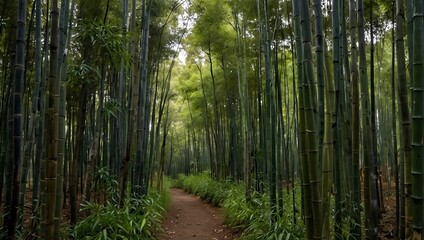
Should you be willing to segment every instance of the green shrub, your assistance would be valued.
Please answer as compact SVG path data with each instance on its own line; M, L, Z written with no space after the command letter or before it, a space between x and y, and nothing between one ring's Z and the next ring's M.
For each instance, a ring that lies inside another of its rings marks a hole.
M108 202L104 205L93 203L85 203L81 211L88 210L92 213L76 225L71 234L74 239L116 239L120 240L129 239L150 239L154 238L153 233L160 229L161 220L170 199L169 190L169 184L165 183L163 191L158 191L154 189L149 191L148 195L142 198L137 198L132 196L127 198L122 207L115 203Z

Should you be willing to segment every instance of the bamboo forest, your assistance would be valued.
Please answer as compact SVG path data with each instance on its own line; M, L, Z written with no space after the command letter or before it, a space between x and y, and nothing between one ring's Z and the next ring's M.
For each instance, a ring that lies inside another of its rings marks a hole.
M159 240L214 239L266 240L315 239L424 239L424 0L0 0L0 239L155 239Z

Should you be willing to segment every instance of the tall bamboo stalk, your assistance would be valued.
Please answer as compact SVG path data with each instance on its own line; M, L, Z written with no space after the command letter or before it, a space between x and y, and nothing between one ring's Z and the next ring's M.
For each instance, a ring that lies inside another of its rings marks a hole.
M302 0L300 3L300 11L302 35L302 43L303 53L302 57L303 65L303 91L305 118L306 141L306 145L308 168L308 173L310 177L310 181L312 193L312 200L307 204L311 205L313 217L313 239L322 239L322 227L321 184L321 180L318 173L319 165L317 137L317 92L315 84L312 55L312 33L310 16L309 11L309 4L307 0Z
M400 218L399 229L400 227L399 236L401 238L405 238L405 200L404 196L405 190L402 183L404 182L405 162L411 162L411 126L410 113L408 101L408 91L406 75L405 51L404 40L404 20L405 22L403 0L396 0L396 55L397 63L398 85L398 94L399 98L398 107L401 113L401 127L402 131L400 132L401 138L401 143L400 168L401 176L400 205Z
M264 62L265 68L266 90L267 115L266 119L267 129L267 138L270 144L267 149L268 157L269 161L268 166L268 176L270 200L271 212L271 222L273 223L277 220L276 217L277 208L276 199L276 135L276 124L275 101L275 97L272 77L271 70L271 41L269 32L268 5L268 1L264 0L264 20L265 24L264 35L265 36L264 43Z
M351 182L352 190L351 207L352 217L352 222L350 225L350 232L354 238L360 239L361 233L361 227L360 204L361 197L360 186L359 170L360 130L359 94L358 77L358 54L356 42L357 42L357 19L356 4L355 0L349 0L349 7L350 28L351 56L351 95L352 97L351 104L352 142L352 184Z
M314 0L315 27L315 40L316 44L315 48L316 58L316 72L318 87L318 144L318 149L319 165L323 164L324 130L324 42L323 19L321 6L322 4L322 0Z
M41 10L42 12L41 5L41 0L36 0L35 5L36 16L35 37L36 41L35 42L35 77L34 82L35 86L34 91L36 92L41 92L41 63L42 59L41 52ZM35 142L37 142L37 130L40 123L40 115L35 112L33 116L37 118L37 120L34 132L35 136ZM34 168L33 179L34 185L33 185L35 189L35 184L39 185L37 180L36 182L37 174L39 177L39 171L35 170L37 168ZM40 101L39 93L33 98L34 105L38 104ZM34 195L34 188L33 193L32 199L33 203L32 212L36 204L35 202L37 198ZM36 106L32 109L36 111ZM36 155L33 160L37 159Z
M132 153L135 148L136 155L134 162L134 172L133 177L132 192L136 194L142 194L142 170L143 166L141 154L144 150L140 147L143 139L139 139L139 135L143 134L143 127L144 119L143 114L145 107L145 102L144 98L145 94L139 92L147 86L142 86L141 75L142 70L140 67L140 62L144 55L140 55L139 50L140 33L144 26L140 30L136 28L136 1L132 0L132 10L131 17L130 32L135 32L136 38L131 45L131 49L133 58L130 87L128 91L131 95L129 100L130 108L128 112L128 129L127 127L125 150L122 156L130 160ZM125 70L122 66L121 78L125 78ZM124 17L127 13L127 9L126 2L124 4ZM125 85L125 79L121 79L120 84ZM124 91L123 86L120 89L122 95ZM144 45L144 34L143 32L142 41ZM145 18L145 13L142 13L142 17ZM127 19L123 19L125 25L126 23ZM134 140L136 144L133 143Z
M395 231L395 236L399 236L399 225L400 221L399 215L400 217L399 204L399 167L398 163L397 132L397 125L396 102L396 91L395 68L395 28L393 27L391 32L392 42L392 63L391 80L392 104L391 109L392 107L392 134L393 142L389 144L389 152L390 150L390 144L393 144L392 150L393 152L395 168L395 177L396 207L396 220ZM392 23L395 24L395 1L393 1L392 10ZM390 187L390 181L389 184Z
M371 1L370 14L370 36L371 40L370 47L370 105L370 110L371 138L371 164L370 168L371 176L371 195L371 201L377 200L377 208L372 206L371 211L373 218L380 219L380 211L384 211L383 207L382 199L380 195L378 171L379 167L379 163L377 151L377 129L376 118L375 95L375 89L374 54L375 50L374 43L374 36L373 7L374 3ZM376 185L374 188L372 185ZM371 203L374 204L374 202Z
M412 177L412 217L413 239L421 239L423 233L424 215L423 209L424 203L424 189L422 184L424 181L424 165L423 161L424 143L424 110L423 106L424 98L424 46L424 2L421 0L414 0L413 3L413 47L414 51L413 58L413 79L412 100L412 167L411 171Z
M30 153L33 149L34 131L34 126L37 122L36 117L36 107L37 101L32 101L30 105L29 95L31 94L27 94L25 114L23 118L27 120L23 123L24 127L24 136L25 134L23 145L23 158L20 176L19 204L19 211L23 212L25 202L26 198L27 180L29 171L30 159ZM30 40L32 27L34 18L36 2L35 4L35 0L32 9L30 19L29 26L26 43L27 43L26 56L29 51L30 47ZM35 86L32 100L37 98L35 96L39 94L39 81ZM24 75L24 85L26 85L26 80L27 76L28 68L25 68ZM19 223L22 227L24 218L22 213L19 217ZM25 63L27 67L29 58L26 58Z
M44 131L45 108L46 90L46 81L48 58L47 56L48 52L48 44L49 40L48 35L48 30L49 16L47 13L44 35L44 43L43 50L45 58L42 61L41 46L41 41L36 40L36 59L39 58L39 63L36 62L37 68L36 72L40 71L36 74L40 76L40 91L38 100L38 104L40 108L38 116L39 118L38 123L35 129L36 147L34 163L33 189L32 196L32 213L33 217L32 226L37 226L39 225L40 215L39 209L42 204L41 200L44 194L43 190L45 185L44 182L45 177L44 176L45 170L43 173L44 168L41 163L43 147ZM41 21L42 3L37 1L37 7L36 20L36 32L40 31L37 35L41 37ZM31 231L38 231L33 227ZM47 5L49 5L49 0L47 0ZM43 230L43 225L41 225L41 230ZM42 207L40 211L44 211Z
M14 68L14 78L11 98L12 100L12 115L13 113L12 132L13 140L11 144L12 153L10 156L9 163L12 169L12 185L11 192L7 193L11 195L11 202L9 210L4 217L4 225L7 230L7 239L15 239L15 234L17 217L20 180L19 175L20 163L22 156L21 146L22 132L22 106L24 87L25 50L26 9L27 1L25 0L20 0L18 3L17 27L16 44L16 56Z
M411 172L412 168L412 146L411 144L410 153L410 158L407 157L406 152L404 154L404 164L401 164L401 168L403 165L405 170L400 173L404 176L401 180L404 181L405 196L404 200L405 202L402 207L401 212L405 219L400 222L405 224L405 238L409 238L412 237L412 210L413 212L412 203L412 176ZM413 0L407 0L406 3L407 29L407 34L408 60L409 58L408 69L410 86L413 86L413 68L414 66L413 61L414 57L413 26ZM410 134L410 142L412 145L412 131ZM406 142L406 139L403 140Z
M45 191L46 193L45 198L44 213L42 216L42 223L45 227L43 232L41 234L46 239L54 239L54 217L56 201L57 162L58 160L58 128L59 120L58 116L59 110L59 103L60 87L58 73L58 53L59 19L58 2L57 0L53 0L50 13L51 19L50 55L50 60L48 82L48 90L47 99L45 103L46 109L44 127L46 132L44 140L44 163L46 171L45 180L46 187Z
M331 197L333 194L333 182L334 144L332 126L334 121L335 111L335 96L334 83L330 69L331 69L331 62L330 64L331 57L327 56L325 58L325 107L324 142L322 170L323 216L323 238L329 239L331 231L330 232L331 201ZM328 53L326 45L324 48L326 54Z
M308 171L308 163L307 159L308 157L306 149L306 138L305 113L303 83L303 65L302 58L303 54L302 41L302 36L300 14L300 1L292 1L293 7L293 13L294 25L296 57L297 82L299 90L298 99L298 117L299 147L301 168L302 197L303 214L305 219L306 234L305 235L307 239L311 239L313 236L313 227L314 225L311 205L309 204L312 200L311 191L310 177Z
M54 224L54 239L60 239L60 227L62 216L62 206L63 194L66 190L63 183L67 181L64 179L65 151L66 153L65 141L66 135L65 130L66 120L65 122L66 108L66 91L67 55L64 49L69 48L71 37L71 33L73 18L72 16L68 23L69 15L69 11L73 16L74 4L74 0L72 0L71 10L69 10L70 5L70 1L66 0L61 2L59 29L59 38L58 61L58 75L60 83L59 115L58 146L57 184L56 187L56 204ZM69 25L69 31L67 30Z
M358 24L358 31L359 53L359 76L361 87L361 104L363 133L362 140L364 163L364 194L365 216L365 228L368 238L372 239L376 239L378 234L378 220L374 213L378 208L378 203L376 200L376 195L372 193L376 190L375 181L371 177L371 173L373 168L372 159L372 139L369 134L371 131L370 108L368 92L368 82L367 71L365 37L363 0L357 0Z
M341 208L342 200L342 186L341 182L342 176L342 168L341 168L343 159L342 152L343 145L342 141L341 130L343 122L342 119L343 112L342 111L343 102L342 75L340 55L340 34L339 11L339 0L334 0L332 3L333 8L332 13L332 23L333 45L333 72L335 91L335 120L333 123L333 140L335 141L334 148L334 158L335 160L334 165L335 195L335 203L334 224L335 230L334 234L336 239L341 239L342 235L342 206Z

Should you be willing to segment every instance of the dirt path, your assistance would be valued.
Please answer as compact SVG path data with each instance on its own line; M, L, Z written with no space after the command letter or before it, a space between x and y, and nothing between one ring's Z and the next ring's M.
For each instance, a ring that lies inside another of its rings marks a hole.
M171 189L171 195L172 199L167 218L164 221L163 226L165 233L158 239L165 240L184 240L188 239L215 240L229 240L236 239L237 234L228 229L223 223L219 208L212 206L199 198L186 193L179 189Z

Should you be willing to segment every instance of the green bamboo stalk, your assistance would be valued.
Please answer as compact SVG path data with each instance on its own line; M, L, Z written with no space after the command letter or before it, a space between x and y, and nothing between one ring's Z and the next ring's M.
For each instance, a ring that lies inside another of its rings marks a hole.
M151 79L153 79L154 73L152 78L148 77L148 58L150 23L150 8L143 3L145 10L145 14L143 17L143 37L141 55L141 73L140 78L142 83L139 87L144 86L143 91L141 96L143 104L141 111L141 116L145 116L142 120L142 125L143 131L138 134L143 134L138 138L140 138L141 144L140 151L145 148L145 151L141 153L137 153L137 157L140 156L140 161L145 165L142 169L142 176L144 182L141 186L142 191L142 195L147 194L148 188L149 168L147 154L149 130L150 124L152 124L152 130L154 125L149 118L152 114L151 105L152 100L151 98L152 92ZM149 1L151 4L152 0Z
M283 112L283 105L281 85L281 75L280 71L279 66L280 59L278 55L278 51L275 50L273 62L274 68L275 84L274 89L275 93L276 119L276 175L277 183L276 181L277 201L277 212L279 217L283 217L284 209L283 186L282 182L284 174L284 167L288 170L288 163L287 148L285 134L285 128ZM286 65L285 52L283 49L282 56L283 61L284 73L286 78ZM276 36L275 32L282 23L278 21L275 22L274 36ZM287 180L287 190L289 187L289 173L285 177ZM277 39L275 39L274 44L274 49L278 49ZM279 11L277 19L281 18ZM284 163L283 159L285 159L286 166L284 166Z
M342 79L340 59L340 35L339 12L339 0L333 0L332 21L333 47L333 71L335 91L335 118L333 130L333 140L335 141L334 148L334 157L336 161L334 163L335 196L334 228L335 226L334 235L335 239L341 239L342 229L341 230L342 222L341 208L342 194L341 184L342 174L341 163L343 160L342 151L343 143L341 142L342 138L341 134L342 122L342 101L345 101L342 97Z
M204 113L205 115L204 120L206 136L207 150L210 163L210 167L212 176L214 175L214 171L216 171L216 165L213 159L213 148L210 135L209 111L207 99L205 89L202 71L201 68L201 64L200 66L196 64L197 67L199 71L200 83L202 91L204 106Z
M143 125L144 119L143 114L145 107L145 101L144 99L145 93L140 93L141 89L145 89L146 87L140 85L145 83L141 79L141 74L142 70L139 66L141 60L144 55L140 55L139 50L139 44L141 32L139 29L136 29L136 1L132 0L132 9L130 29L131 32L135 32L136 36L135 40L131 45L131 49L133 58L130 87L128 91L132 95L128 101L131 106L128 113L128 127L126 135L126 148L123 156L131 161L131 157L135 148L136 155L134 163L134 170L132 188L132 192L136 194L142 194L142 170L143 168L141 154L142 149L139 149L139 143L141 147L142 140L140 135L144 129ZM121 79L121 84L125 85L125 80ZM143 45L145 40L144 33L142 39ZM126 15L126 8L124 5L124 15ZM145 13L141 16L145 18ZM124 73L122 73L122 78L124 77ZM136 140L136 144L132 143ZM122 93L123 94L123 89L121 89ZM144 27L142 27L143 32Z
M376 187L373 183L376 183L371 178L370 180L373 163L372 165L372 140L370 135L371 129L370 111L368 91L368 84L365 41L364 18L363 0L357 0L358 26L359 57L359 77L361 85L361 99L362 123L363 129L362 140L364 164L363 168L364 170L364 194L365 216L365 230L369 239L376 239L378 234L378 226L376 217L373 213L378 209L378 204L376 200L376 197L373 193Z
M16 40L18 1L7 1L9 2L4 2L3 9L6 10L3 17L6 29L5 30L5 36L7 36L4 40L5 49L8 49L8 52L2 56L2 75L1 88L2 92L1 107L1 118L0 122L2 129L2 137L1 142L2 146L0 154L0 185L1 183L0 190L0 206L4 208L3 214L4 220L2 223L5 228L5 232L7 232L7 227L8 221L6 221L9 216L12 194L12 190L13 161L9 161L9 159L13 153L12 152L13 133L12 124L13 124L12 113L12 107L13 101L11 97L15 76L16 54L17 43ZM4 206L2 204L4 200Z
M241 132L242 136L241 141L243 142L242 146L243 150L244 180L245 190L245 194L247 201L251 200L253 187L252 180L252 173L253 163L252 159L250 155L251 147L251 141L250 118L250 114L248 104L248 94L246 74L246 62L245 53L245 46L246 42L244 37L245 31L244 23L241 24L243 25L241 28L239 22L238 9L234 5L234 20L236 35L236 43L237 45L236 52L238 60L237 71L238 95L241 106L240 110ZM232 114L230 114L231 130L233 135L234 127L234 122ZM259 27L262 21L259 14L258 19ZM230 108L234 108L230 102L229 104ZM232 135L230 141L234 141ZM226 86L228 90L227 80L226 81ZM260 4L258 0L256 4Z
M58 75L60 79L60 88L59 111L58 153L57 177L56 192L56 204L54 224L54 239L60 239L60 227L62 215L62 206L63 194L66 190L63 185L64 181L63 173L64 175L65 147L65 140L66 136L65 131L66 120L65 122L66 108L66 90L67 56L65 52L65 48L69 48L71 37L72 22L73 16L68 23L69 15L69 9L70 1L66 0L61 2L59 30L59 38L58 61ZM72 0L71 13L73 13L74 7L74 0ZM69 25L69 31L67 30Z
M53 0L50 13L51 19L50 58L49 74L48 79L48 98L45 103L46 113L44 125L46 133L44 140L44 163L46 171L45 178L46 190L44 215L42 213L42 222L45 226L45 230L41 233L44 238L48 240L54 238L54 216L56 201L56 192L58 149L57 140L58 142L58 126L59 120L58 116L59 108L59 100L60 88L58 74L58 47L59 19L58 2L57 0Z
M10 155L9 164L12 165L12 179L13 179L11 191L11 200L10 211L6 213L4 225L7 230L7 239L15 239L17 216L19 197L20 175L19 177L20 168L20 164L22 156L21 146L22 132L22 113L24 86L25 51L26 8L27 2L26 0L20 0L18 4L16 46L16 56L14 68L14 78L11 98L13 107L11 113L13 116L12 124L13 134L12 132L13 141L11 144L12 154Z
M221 136L220 123L219 118L220 114L218 106L218 100L216 94L216 90L215 75L213 69L213 63L211 45L209 42L208 48L206 54L208 58L209 62L209 70L212 82L213 101L214 117L214 131L215 152L217 169L216 175L216 179L218 180L222 180L223 176L222 172L223 168L222 163L223 159L222 158L222 149L221 145L223 141L221 140Z
M34 101L30 102L30 95L32 94L27 94L26 104L24 112L25 112L24 117L25 121L24 126L24 135L25 135L23 143L23 158L20 176L19 205L20 216L18 220L21 230L23 226L23 222L24 218L22 212L23 212L26 196L27 182L29 165L30 165L30 153L33 149L34 131L34 126L36 123L36 102ZM26 52L25 54L29 53L31 32L33 24L36 4L34 0L32 8L30 19L29 26L26 43L27 43ZM34 90L33 99L35 99L36 94L39 95L39 86L35 86ZM28 68L26 67L24 71L24 85L26 85L26 81ZM26 58L25 63L27 67L29 58Z
M103 56L101 62L100 73L101 71L100 78L99 100L99 104L97 106L97 111L95 119L94 128L94 135L92 140L90 144L89 157L88 161L86 165L86 171L84 179L83 194L83 201L90 201L91 197L92 180L94 173L94 168L96 167L99 156L100 147L101 143L100 133L102 130L104 101L105 81L106 75L104 51L102 54ZM96 99L95 92L93 98ZM95 106L95 104L92 105Z
M124 154L125 154L127 142L126 132L127 130L127 121L125 121L126 105L126 94L127 72L128 68L126 64L124 59L122 59L119 80L117 90L117 98L120 101L121 109L118 113L118 117L116 121L116 136L113 140L113 142L117 142L117 147L116 144L111 144L111 149L116 157L116 159L122 159ZM123 46L124 47L128 46L128 51L130 55L132 50L137 49L136 45L126 39L128 28L127 24L128 18L128 7L129 3L128 0L124 0L122 5L123 9L122 24L122 33L124 37ZM129 31L133 32L137 31L136 36L137 34L136 40L139 41L138 32L136 29L136 4L135 0L132 0L131 18L130 21ZM112 160L114 158L111 157L110 165L114 172L118 173L118 164ZM135 59L138 59L138 54L134 52ZM133 68L133 72L138 72L137 68Z
M303 214L305 219L306 235L305 235L307 239L312 239L313 235L314 225L311 204L308 203L312 201L311 190L311 186L308 171L308 162L307 160L308 156L306 150L306 141L305 110L304 104L303 77L303 65L302 58L303 54L302 41L302 36L300 20L300 1L292 1L293 7L294 30L295 36L296 61L297 79L299 91L298 98L298 118L299 145L301 168L301 174L302 192L303 190L302 199L303 199L302 204Z
M0 135L1 133L0 144L0 208L5 209L2 216L7 218L6 213L10 204L8 191L12 184L10 182L8 177L11 172L8 168L10 161L8 160L9 148L12 142L8 135L9 131L8 126L10 104L11 100L10 97L14 79L14 69L16 49L16 23L18 6L17 8L18 1L7 1L2 6L5 11L2 17L5 24L4 33L4 42L3 49L7 49L8 52L4 52L1 58L3 63L1 68L2 74L1 73L2 79L0 85L0 104ZM8 201L6 205L6 199Z
M370 47L370 107L371 106L370 110L371 142L371 163L370 167L371 177L370 187L371 193L370 193L372 204L375 204L374 200L378 201L376 203L378 206L375 207L371 206L371 212L375 222L380 218L381 211L384 211L382 200L380 196L379 181L378 173L379 163L377 151L377 139L376 118L375 95L374 58L375 47L374 46L374 36L373 7L374 3L371 1L370 14L370 36L371 40ZM378 225L378 221L374 224Z
M153 179L152 180L153 174L153 166L155 158L155 150L157 143L155 140L156 138L155 132L156 128L156 122L157 104L158 88L159 78L158 80L159 74L159 69L158 67L154 73L152 73L152 81L154 78L154 81L152 89L154 91L154 95L152 97L151 101L153 105L149 108L150 116L149 114L150 119L150 123L149 123L151 130L150 128L149 137L149 145L148 154L149 154L146 162L147 164L147 170L148 172L146 178L146 187L149 187L149 183L151 183ZM158 64L160 63L155 63Z
M270 144L267 149L268 154L268 177L270 198L271 214L271 222L275 224L276 218L277 209L276 198L276 135L276 124L275 101L275 97L272 77L271 68L271 41L269 32L268 13L268 1L264 0L264 19L265 25L264 34L265 37L264 42L264 63L265 71L267 103L267 115L266 120L267 126L267 138Z
M352 223L350 226L350 232L354 238L358 239L362 236L361 229L361 215L360 211L361 195L361 183L359 177L359 141L360 143L359 126L360 121L359 112L359 99L358 76L358 51L356 47L357 37L356 39L357 25L357 18L355 0L349 0L349 18L353 19L350 23L350 41L351 43L350 47L351 59L351 90L352 102L351 100L352 108L352 157L352 183L351 183L353 191L352 192L351 204L352 208Z
M424 71L424 50L423 46L424 40L424 2L421 0L413 0L413 16L412 20L413 24L413 47L414 51L413 58L413 65L412 92L412 167L411 171L412 177L412 217L413 239L421 239L423 233L424 215L423 211L424 201L424 190L423 186L424 178L424 170L423 157L424 145L423 141L424 135L424 110L423 106L424 98L424 81L423 77Z
M324 41L323 22L322 9L321 11L322 0L314 0L315 27L315 38L316 46L315 44L316 62L316 72L318 87L318 150L319 164L322 165L323 163L323 156L324 134ZM329 233L327 229L327 233Z
M258 116L259 134L259 145L262 150L266 149L266 143L265 139L266 135L266 130L264 120L265 122L265 115L263 110L264 102L262 95L263 94L262 85L262 71L259 69L262 69L262 51L257 51L256 67L257 67L256 85L257 99ZM265 157L266 153L264 150L259 163L258 164L256 174L257 181L256 188L258 192L262 193L264 186L264 175L266 175L267 169L267 161L265 161ZM260 0L256 1L257 14L258 18L257 25L258 30L263 28L261 19L262 17ZM263 36L259 33L257 43L260 47L263 43ZM240 110L240 116L242 113Z
M405 226L400 229L405 232L400 234L408 239L412 237L412 210L413 212L412 203L412 174L410 174L412 169L412 145L411 145L410 149L404 149L404 164L400 164L403 168L401 180L404 181L404 204L402 204L401 215L404 216L400 224ZM407 33L408 57L409 61L408 65L408 69L410 85L412 86L413 78L413 60L414 56L413 33L413 0L407 0L407 12L406 10L407 18ZM412 133L410 132L409 138L409 143L412 144L412 137ZM406 144L407 136L403 136ZM410 151L408 156L406 150Z
M310 181L312 193L311 205L313 217L313 239L322 239L322 230L321 181L320 177L318 173L319 165L317 137L317 115L316 117L317 109L317 93L313 74L312 45L312 35L311 22L309 12L309 5L307 0L302 0L300 3L300 10L302 33L302 38L303 58L302 56L304 76L303 77L303 92L305 112L306 147L308 166L308 173L310 177Z
M41 27L42 29L41 17L42 7L41 0L37 0L36 5L36 31L35 35L36 39L35 54L36 76L37 81L39 81L40 89L39 97L36 100L40 108L37 116L38 120L37 124L35 128L36 147L34 161L33 191L32 192L32 219L31 225L33 226L32 231L36 231L37 229L33 227L38 225L40 217L38 209L40 208L43 191L38 190L44 186L44 181L42 177L42 171L41 162L43 146L43 138L44 134L43 127L45 114L45 106L46 74L47 66L46 68L48 58L45 56L44 65L42 67L42 62ZM47 47L49 40L47 36L47 26L44 35L44 55L47 55L48 48ZM46 27L48 23L48 16L47 14ZM40 230L44 230L42 225Z
M126 189L130 167L132 152L134 150L133 141L137 140L136 156L137 160L135 164L135 174L134 178L139 177L139 179L145 179L139 175L142 171L142 167L141 165L144 158L142 158L141 153L142 149L147 149L142 147L143 143L142 134L146 135L148 134L144 134L144 123L145 119L143 114L146 107L145 104L146 101L144 97L147 93L146 84L146 80L144 73L145 64L144 59L147 54L146 49L147 44L146 40L147 36L146 21L148 21L146 15L146 4L144 0L142 3L142 25L141 30L142 34L142 49L139 56L137 56L138 51L137 50L138 40L136 40L133 46L134 50L134 55L132 79L130 91L131 96L129 114L129 119L126 149L121 160L119 174L120 202L122 203L126 196ZM135 32L135 15L133 15L131 23L131 29ZM132 190L136 193L142 194L142 186L138 186L138 188ZM142 63L138 70L137 67L139 59ZM139 93L141 88L145 92ZM134 185L138 185L134 179ZM136 127L138 131L136 136ZM138 30L135 34L138 35Z
M37 99L39 92L39 82L34 81L34 90L33 90L31 106L29 107L30 102L29 97L30 94L28 94L28 100L27 98L28 105L26 111L27 112L25 117L26 121L25 125L24 134L25 136L23 146L23 158L21 174L20 179L19 206L21 212L24 208L26 193L28 173L28 169L30 164L30 153L33 149L34 141L34 127L37 123L36 113L37 101L34 99ZM32 26L35 10L36 2L34 1L31 14L31 19L29 25ZM27 43L30 43L29 38L31 35L31 27L28 29ZM23 226L23 215L22 213L19 220L19 224ZM27 76L27 68L25 68L24 83L25 84ZM29 50L29 44L27 44L27 48L26 52L30 51ZM26 58L25 66L28 64L28 58Z
M332 126L334 120L335 98L334 82L332 79L330 57L325 57L325 101L324 138L323 161L322 173L323 209L323 238L330 239L330 221L331 211L330 207L331 197L333 193L332 187L333 183L333 179L334 145L333 137ZM328 54L327 48L328 47L324 47L325 53Z
M401 114L402 131L400 132L401 136L401 159L400 163L401 191L400 208L399 238L405 238L405 196L404 198L405 190L404 184L405 161L411 162L411 123L408 102L408 92L406 76L405 51L404 40L403 36L404 32L403 28L405 20L404 9L402 0L396 0L396 51L397 63L398 83L399 89L398 93L399 97L399 107ZM408 39L412 38L408 34Z
M351 144L352 140L351 119L351 106L350 83L351 75L349 61L349 50L346 29L346 5L345 1L340 1L339 13L340 25L340 61L342 81L341 82L341 88L342 110L341 120L342 124L341 129L341 133L343 145L343 159L341 168L342 170L342 178L346 179L342 183L342 201L346 202L349 209L351 206L351 201L350 197L352 188L350 179L352 178L352 172L353 168L351 168L352 158L352 148ZM343 214L347 213L343 210Z
M405 162L411 162L411 126L410 113L408 101L408 91L406 75L405 51L404 40L404 23L405 19L404 14L403 0L396 0L396 53L397 63L398 85L398 94L399 98L398 107L401 113L401 126L402 131L400 131L401 141L400 170L401 174L400 199L400 211L399 236L401 239L405 238L405 189L404 184ZM408 39L411 39L410 35L408 35Z
M388 154L390 154L390 147L393 143L392 151L394 157L395 177L396 211L396 223L394 230L396 238L399 236L399 226L400 220L399 215L400 217L399 204L399 167L398 163L397 132L396 97L396 91L395 68L395 28L393 27L391 32L392 38L392 67L391 76L392 104L391 108L392 112L392 135L393 141L389 145ZM392 10L392 22L394 26L395 20L395 1L393 1ZM389 186L391 184L389 180ZM403 35L402 38L403 41Z

